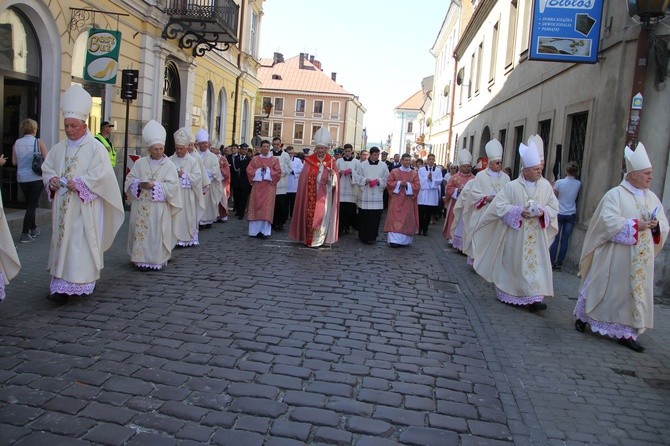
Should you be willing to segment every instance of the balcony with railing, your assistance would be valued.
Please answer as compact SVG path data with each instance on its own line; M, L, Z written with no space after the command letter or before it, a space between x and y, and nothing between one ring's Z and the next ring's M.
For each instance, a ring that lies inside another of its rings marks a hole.
M238 26L239 6L232 0L165 0L165 7L164 12L170 16L161 36L166 39L179 39L179 48L191 49L194 57L203 56L206 51L217 49L225 51L233 44L238 42L237 36Z

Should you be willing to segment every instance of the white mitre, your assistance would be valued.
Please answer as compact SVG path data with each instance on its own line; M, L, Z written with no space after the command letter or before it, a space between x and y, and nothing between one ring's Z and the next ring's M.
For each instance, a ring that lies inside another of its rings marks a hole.
M193 140L193 136L189 130L185 127L178 129L174 134L174 140L176 145L186 146Z
M61 111L64 119L69 118L75 118L83 121L87 121L92 107L92 100L91 95L78 84L74 84L63 93L61 100Z
M142 136L146 144L150 147L156 144L160 144L164 145L166 140L166 130L161 124L154 120L150 120L145 126L142 131Z
M209 135L207 131L207 130L200 128L202 129L199 129L195 136L196 138L196 142L200 143L201 142L208 142L209 140Z
M639 142L636 147L635 151L633 151L627 146L624 151L624 155L626 163L627 172L632 172L640 170L648 169L652 167L652 165L647 154L645 146L640 142Z
M318 129L314 136L315 146L329 147L331 140L329 131L323 127L322 127Z
M535 141L531 140L529 146L524 145L526 144L521 143L519 147L519 152L521 159L523 167L526 168L532 167L542 164L535 144Z
M540 160L544 160L544 144L543 139L537 134L533 134L535 135L530 135L528 141L528 146L531 146L531 142L534 142L540 158Z
M488 160L491 161L502 160L503 156L503 148L501 144L497 139L493 139L486 144L485 149L487 156Z
M469 151L465 149L461 149L459 152L458 157L458 162L459 166L467 164L467 165L471 165L472 161L472 155Z

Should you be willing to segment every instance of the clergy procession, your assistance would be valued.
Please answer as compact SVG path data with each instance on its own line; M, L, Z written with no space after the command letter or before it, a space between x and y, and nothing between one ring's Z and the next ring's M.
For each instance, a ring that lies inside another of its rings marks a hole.
M493 285L493 293L500 302L535 313L547 309L546 299L554 295L552 244L559 233L559 192L544 177L543 140L536 134L518 148L521 164L521 174L513 180L502 170L503 146L495 139L488 142L476 176L472 172L472 153L462 149L457 156L458 171L444 175L433 154L428 154L425 164L414 163L410 154L395 157L393 162L380 159L380 149L375 147L355 158L351 144L331 155L331 136L324 127L315 132L315 149L301 160L290 146L285 151L281 139L262 140L256 153L244 144L221 151L203 128L194 135L184 126L174 134L176 152L170 157L165 156L166 129L154 119L145 124L141 133L148 155L137 160L126 176L123 191L130 208L127 253L136 270L147 272L167 268L174 249L198 247L200 232L228 219L230 197L236 217L248 219L248 237L266 240L290 221L289 238L311 249L329 248L353 230L363 245L375 245L381 225L389 248L409 248L417 235L427 236L444 193L443 238L481 278ZM626 147L624 153L627 173L620 184L605 195L590 221L580 261L581 286L574 312L576 330L583 333L587 327L635 351L644 351L637 338L653 326L654 257L661 251L668 234L668 223L662 203L651 190L652 167L642 142L633 149ZM91 106L91 96L77 84L64 92L61 109L67 138L50 149L43 165L43 181L52 205L52 236L47 267L51 278L48 300L62 305L72 296L92 295L104 265L104 252L109 249L125 218L124 203L105 149L87 129L86 122ZM4 285L17 274L20 264L5 221L0 222L2 249L0 296L4 297ZM405 253L408 264L421 255L409 249Z

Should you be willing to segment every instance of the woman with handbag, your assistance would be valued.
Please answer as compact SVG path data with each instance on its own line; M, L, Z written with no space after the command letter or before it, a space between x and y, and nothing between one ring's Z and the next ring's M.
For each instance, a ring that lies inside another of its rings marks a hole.
M41 165L47 154L47 149L44 143L36 137L38 126L37 122L27 117L20 125L20 130L23 136L15 142L12 151L12 162L17 168L17 180L26 200L26 211L23 223L22 233L19 241L23 243L31 242L38 236L40 232L35 223L35 212L44 186L41 175Z

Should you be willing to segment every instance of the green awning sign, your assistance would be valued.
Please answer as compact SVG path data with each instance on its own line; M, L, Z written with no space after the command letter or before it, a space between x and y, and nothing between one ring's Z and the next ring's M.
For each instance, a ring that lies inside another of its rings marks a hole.
M115 84L118 70L118 61L121 39L121 31L116 31L92 28L89 33L86 50L86 63L84 69L84 79L91 81L104 83Z

